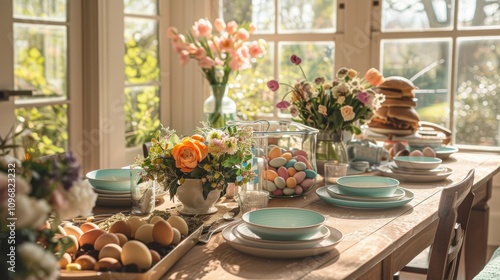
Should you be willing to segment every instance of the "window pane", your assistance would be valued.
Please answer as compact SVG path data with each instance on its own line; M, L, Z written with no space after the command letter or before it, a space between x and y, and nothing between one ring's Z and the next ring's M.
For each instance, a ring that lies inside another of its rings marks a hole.
M500 67L500 37L493 38L483 38L479 39L467 38L458 39L457 68L457 87L455 104L456 140L457 144L475 145L496 147L500 147L500 94L498 94L500 87L500 76L498 70Z
M268 43L267 47L268 47L266 55L258 59L252 59L251 68L239 72L237 76L232 75L229 81L230 86L228 96L236 101L238 118L245 120L253 120L262 118L262 116L268 116L273 114L275 99L274 93L267 88L267 81L273 79L274 43Z
M28 24L14 23L14 61L15 87L18 89L32 89L36 91L33 97L25 97L22 99L29 98L65 98L67 94L67 31L65 26L55 26L32 24Z
M124 59L125 65L125 74L127 84L134 84L150 82L159 80L159 75L160 71L158 63L158 41L157 22L153 20L137 19L125 18L125 43L126 51Z
M53 21L66 21L66 7L67 5L66 0L13 0L13 17L20 19L38 20Z
M280 32L282 31L287 33L296 32L334 32L336 27L336 5L334 0L318 0L314 1L308 0L281 0L279 3L279 26Z
M274 25L275 21L275 8L274 1L262 0L221 0L222 16L225 22L229 22L230 20L234 20L239 23L248 22L252 22L256 27L256 33L274 33L275 31Z
M279 48L280 52L279 57L279 82L288 84L293 86L296 80L306 79L312 82L316 77L324 77L328 80L332 80L334 75L334 43L318 42L307 42L295 43L287 42L285 43L280 43ZM290 62L290 57L295 54L302 59L301 66L306 77L305 78L298 66ZM284 86L278 90L279 100L281 100L287 92Z
M33 156L49 155L64 152L68 146L68 105L52 105L50 106L27 108L19 108L15 110L18 122L31 132L32 143L27 144L31 150L28 152Z
M382 5L382 31L398 31L444 29L451 29L453 25L452 14L453 0L435 0L431 1L421 0L383 0Z
M459 0L458 5L458 26L463 29L472 27L477 28L498 28L500 25L500 0L481 1L471 0Z
M124 0L124 13L127 14L153 15L157 15L158 13L157 1L155 0Z
M126 132L126 147L135 147L151 140L153 133L160 128L160 122L159 118L160 110L160 106L159 87L151 86L145 87L129 87L125 89L126 100L124 110L125 110Z
M401 76L410 79L418 88L414 92L418 101L416 109L420 117L420 120L432 122L448 127L449 105L449 78L450 52L451 40L447 39L419 39L417 40L382 40L381 45L382 55L381 60L383 64L381 68L382 72L385 77L396 76Z

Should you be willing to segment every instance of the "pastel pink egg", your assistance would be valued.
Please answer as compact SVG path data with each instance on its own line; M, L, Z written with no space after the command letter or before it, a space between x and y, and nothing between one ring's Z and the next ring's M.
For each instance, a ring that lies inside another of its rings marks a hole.
M301 183L301 185L304 189L309 188L313 185L315 180L311 178L308 178L304 179Z
M303 193L303 188L299 185L298 184L295 188L295 194L299 195Z
M273 192L272 193L273 195L278 196L282 196L283 194L283 190L281 189L277 189Z
M304 171L300 171L298 172L293 176L296 180L297 184L300 184L306 177L306 173Z
M308 169L311 169L312 168L311 165L307 159L307 158L301 155L299 155L296 157L297 161L305 163Z
M306 158L307 158L308 155L307 152L306 152L303 150L295 150L293 154L295 155L293 156L298 156L300 155Z
M287 178L288 180L289 175L288 171L285 167L281 166L283 167L279 167L277 171L277 174L281 177L286 180Z

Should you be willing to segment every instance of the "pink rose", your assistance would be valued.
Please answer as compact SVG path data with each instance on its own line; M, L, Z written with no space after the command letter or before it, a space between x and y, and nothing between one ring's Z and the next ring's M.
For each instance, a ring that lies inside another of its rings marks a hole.
M370 102L371 98L370 94L367 92L363 91L363 92L358 93L356 97L359 101L366 105L367 104Z
M237 30L238 28L238 24L233 20L229 22L228 22L226 26L226 31L227 31L229 35L233 35Z
M346 105L341 108L341 114L344 120L345 121L349 121L354 119L355 115L354 111L352 106Z
M270 90L275 91L277 91L279 89L279 85L278 81L274 80L271 80L267 82L267 86Z
M236 33L235 37L240 40L244 40L242 41L248 40L248 39L250 36L249 32L245 29L244 28L240 28Z
M217 18L214 22L214 26L216 30L220 33L226 28L226 25L223 19L219 18Z

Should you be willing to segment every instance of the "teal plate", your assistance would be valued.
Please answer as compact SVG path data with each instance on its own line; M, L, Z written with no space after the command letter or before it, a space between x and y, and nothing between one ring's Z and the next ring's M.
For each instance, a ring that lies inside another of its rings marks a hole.
M86 177L91 185L96 189L109 191L122 192L126 191L130 192L130 180L131 174L130 169L101 169L99 170L95 170L87 173Z
M348 200L333 198L328 194L327 189L329 187L321 187L316 190L316 194L323 200L329 203L334 205L352 208L375 209L383 209L396 207L401 206L410 202L414 197L414 193L406 189L400 188L405 191L405 196L399 200L393 201L368 202L366 201L356 201Z
M436 157L441 159L445 159L449 158L450 155L459 151L459 149L455 147L451 146L443 146L436 149L435 148Z

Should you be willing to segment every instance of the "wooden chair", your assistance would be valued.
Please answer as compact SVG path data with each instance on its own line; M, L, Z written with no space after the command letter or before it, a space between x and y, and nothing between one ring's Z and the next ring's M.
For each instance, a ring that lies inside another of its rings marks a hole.
M152 144L151 142L148 142L144 143L142 147L143 151L143 155L146 159L148 157L149 153L149 149L151 148Z
M403 271L427 275L427 279L456 279L458 273L458 269L462 249L465 239L465 234L467 227L474 197L474 195L471 189L474 177L474 170L470 170L463 180L453 185L442 190L438 212L439 220L435 237L431 247L420 254L400 271ZM399 279L398 274L394 278Z

